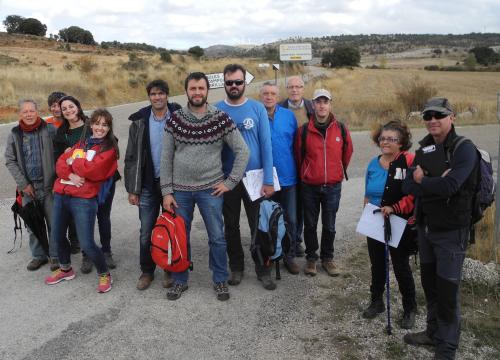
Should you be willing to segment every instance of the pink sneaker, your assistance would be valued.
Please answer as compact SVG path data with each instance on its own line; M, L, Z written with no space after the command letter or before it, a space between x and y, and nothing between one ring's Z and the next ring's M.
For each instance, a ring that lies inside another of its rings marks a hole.
M109 274L103 274L99 275L98 289L97 287L97 289L99 293L103 293L107 292L111 290L111 286L113 282L112 279L111 274L107 273Z
M72 268L68 271L62 271L59 267L57 270L53 271L51 275L44 280L47 285L51 285L56 284L64 280L71 280L75 278L75 274Z

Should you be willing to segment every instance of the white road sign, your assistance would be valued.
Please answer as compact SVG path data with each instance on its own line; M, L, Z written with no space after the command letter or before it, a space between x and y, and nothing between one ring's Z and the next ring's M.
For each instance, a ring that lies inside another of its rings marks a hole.
M211 74L206 74L209 81L210 89L213 89L220 88L224 87L224 78L223 73L213 73ZM249 71L246 71L246 74L245 78L247 86L249 84L253 81L254 77Z
M280 61L308 61L312 59L312 47L310 43L302 43L298 44L280 44Z

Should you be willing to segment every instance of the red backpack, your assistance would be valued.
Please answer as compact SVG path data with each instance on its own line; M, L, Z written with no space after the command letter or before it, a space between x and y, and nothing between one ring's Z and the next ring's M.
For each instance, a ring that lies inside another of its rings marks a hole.
M191 263L189 259L186 229L184 221L182 217L170 212L165 211L158 217L157 221L152 230L151 243L151 255L154 262L163 269L172 272L182 272L191 267Z

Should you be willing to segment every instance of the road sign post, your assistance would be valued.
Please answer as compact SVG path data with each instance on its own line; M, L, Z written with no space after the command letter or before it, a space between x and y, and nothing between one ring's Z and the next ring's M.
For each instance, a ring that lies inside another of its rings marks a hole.
M278 73L280 68L280 64L272 64L273 69L275 72L275 84L278 85Z

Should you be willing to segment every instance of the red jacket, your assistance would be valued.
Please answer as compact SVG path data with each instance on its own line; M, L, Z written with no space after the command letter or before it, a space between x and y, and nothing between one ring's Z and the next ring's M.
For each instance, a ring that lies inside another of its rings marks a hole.
M342 152L343 146L343 142L341 130L339 125L333 114L330 114L331 121L326 131L325 138L314 125L314 118L309 119L306 139L305 154L305 158L302 160L302 126L298 129L295 141L295 153L298 165L299 172L299 176L302 182L311 185L322 185L340 183L344 177L343 171L349 164L353 151L352 141L348 129L346 128L346 137L347 143L344 153Z
M96 154L90 162L84 158L75 158L71 166L66 163L66 159L72 155L74 149L82 149L82 143L77 143L71 150L62 154L57 161L56 166L56 173L58 177L54 184L54 192L65 195L69 195L74 197L87 198L91 198L96 197L100 189L102 182L113 175L118 168L116 152L113 148L100 153L100 145L93 146L91 150L95 150ZM61 183L61 179L68 180L71 172L86 179L84 183L80 188L70 184L65 184Z

